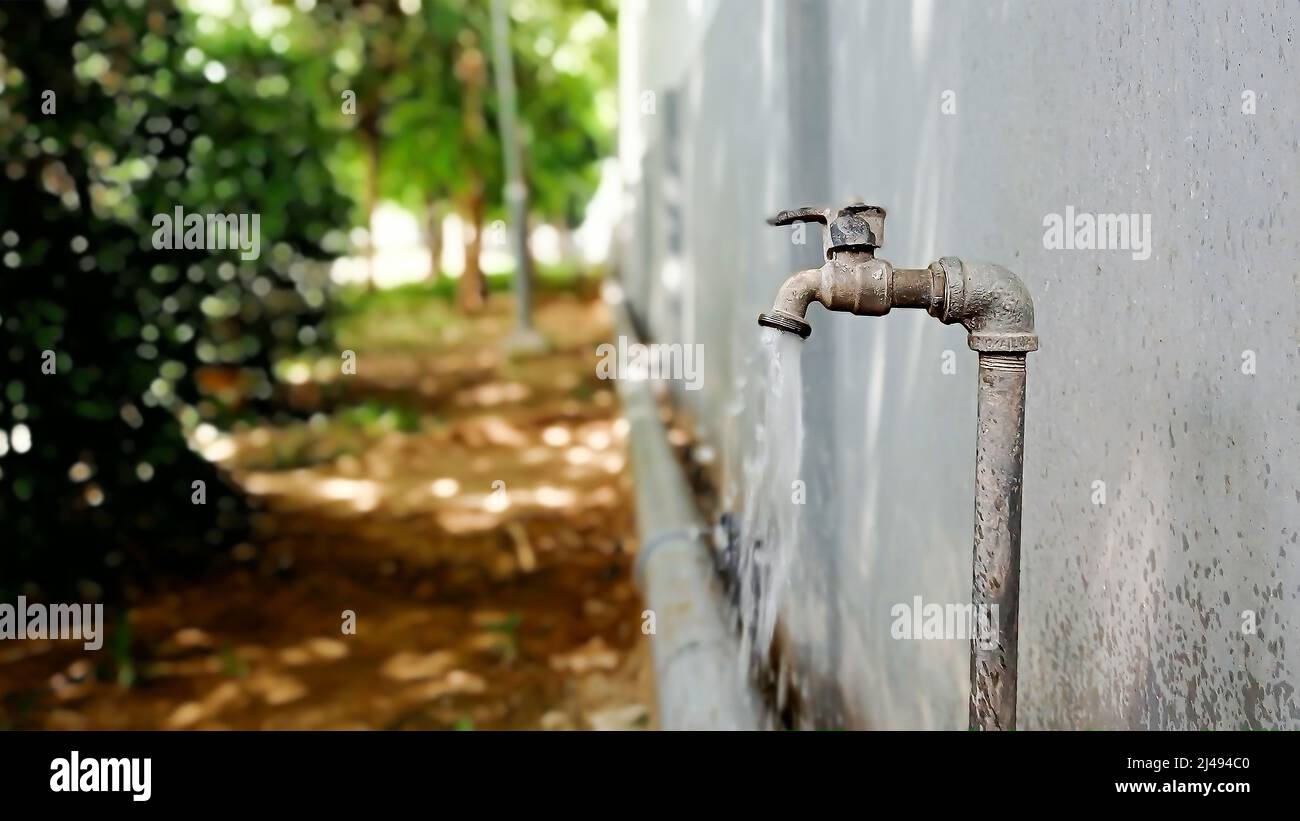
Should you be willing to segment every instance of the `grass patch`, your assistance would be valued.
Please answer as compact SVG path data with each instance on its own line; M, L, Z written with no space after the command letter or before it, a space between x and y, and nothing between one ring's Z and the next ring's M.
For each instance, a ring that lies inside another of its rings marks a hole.
M367 401L344 410L335 417L343 425L356 427L368 433L396 431L406 433L414 433L421 429L421 417L418 412L408 407L372 401Z
M242 461L246 468L265 470L283 470L310 467L331 462L343 456L359 456L379 437L392 432L417 433L427 425L438 427L444 421L435 415L422 414L416 409L392 403L370 400L358 404L337 408L327 417L295 422L273 428L269 443L259 447L247 446Z
M424 280L385 289L369 289L360 285L348 285L338 290L335 303L341 314L348 315L375 312L383 313L408 311L432 300L453 302L459 280L445 275L435 280ZM584 270L572 265L538 265L534 273L534 288L541 292L562 292L578 289L601 277L601 272ZM514 288L514 270L508 270L486 273L488 289L493 293L507 292Z
M443 276L437 280L426 280L384 289L369 289L360 285L348 285L335 291L331 313L336 342L341 349L381 348L397 350L438 348L445 330L467 321L456 306L455 296L458 280ZM594 287L604 274L599 270L581 269L572 265L538 266L534 279L535 293L543 295L587 290ZM514 288L514 271L505 271L487 273L488 291L495 293L507 292Z

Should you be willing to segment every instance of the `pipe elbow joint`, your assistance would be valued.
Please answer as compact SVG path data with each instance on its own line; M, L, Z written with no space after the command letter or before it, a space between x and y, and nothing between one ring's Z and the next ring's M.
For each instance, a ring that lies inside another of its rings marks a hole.
M1034 311L1032 298L1023 282L1010 270L995 264L962 260L955 257L943 257L931 266L932 271L944 276L944 298L936 316L946 324L961 323L969 331L968 342L971 349L980 352L1030 352L1038 349L1038 339L1034 326Z

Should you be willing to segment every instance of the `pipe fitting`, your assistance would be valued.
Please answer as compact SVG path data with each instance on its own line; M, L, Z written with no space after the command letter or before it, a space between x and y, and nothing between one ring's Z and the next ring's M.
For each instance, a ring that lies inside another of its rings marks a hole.
M929 268L915 269L895 268L892 304L894 308L915 308L924 309L933 315L941 308L943 301L943 278Z
M1038 349L1038 338L1034 328L1034 314L1032 298L1021 280L1010 270L995 264L962 260L955 257L944 257L930 266L930 270L943 280L942 306L932 306L931 312L946 324L960 323L969 331L968 344L971 349L980 352L1030 352Z

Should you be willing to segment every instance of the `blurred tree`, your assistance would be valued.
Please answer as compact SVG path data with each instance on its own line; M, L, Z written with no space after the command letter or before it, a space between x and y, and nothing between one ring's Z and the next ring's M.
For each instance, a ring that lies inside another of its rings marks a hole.
M437 277L440 233L436 229L448 202L457 202L470 224L486 210L480 194L482 176L493 173L491 133L481 126L485 76L476 43L479 11L474 0L404 0L398 4L347 0L325 0L300 5L289 32L302 47L296 49L298 88L317 101L323 119L333 121L347 136L336 145L331 162L338 176L356 193L359 220L373 239L375 210L381 198L394 200L424 218L431 251L431 275ZM475 294L483 285L475 268L462 281ZM367 246L372 284L375 278L372 241ZM479 242L478 232L469 232L466 244ZM354 100L352 108L337 104L342 97ZM482 300L467 299L470 308Z
M433 276L437 276L441 217L453 206L465 223L465 270L458 287L460 305L472 310L481 305L486 291L479 261L486 221L503 213L503 171L497 128L496 98L485 50L492 34L487 4L479 0L404 0L397 4L355 0L320 0L304 15L300 25L321 47L299 50L303 90L329 87L334 95L323 95L337 113L338 94L355 91L356 115L342 118L355 137L339 145L340 177L351 179L361 203L362 221L369 225L379 198L392 199L424 218ZM512 3L513 35L526 177L533 192L534 213L565 228L577 225L599 179L598 161L612 151L616 54L612 29L616 14L612 0L532 0Z
M615 4L610 0L532 0L515 8L513 26L526 171L534 214L563 228L575 228L583 219L582 211L599 183L599 160L612 155L616 115L617 43L612 35L617 15ZM520 14L524 6L531 12Z
M325 294L317 265L328 230L346 219L346 201L337 195L315 149L328 137L288 92L284 63L267 42L232 42L220 61L196 46L191 19L167 2L106 2L94 7L73 3L0 6L0 144L5 188L0 207L0 519L6 526L6 550L0 552L0 589L31 585L51 595L80 586L82 595L114 592L152 569L204 566L215 548L241 537L242 501L226 489L214 467L189 449L184 430L225 410L223 400L261 402L270 398L269 366L278 351L317 341ZM178 207L189 213L259 213L261 257L243 261L237 251L155 250L152 217Z
M198 564L240 532L242 501L225 491L215 470L188 448L187 433L239 409L265 409L273 393L269 367L283 351L328 343L322 319L329 284L323 261L346 250L346 226L371 222L379 198L392 197L433 219L452 203L467 221L467 271L460 284L462 304L472 309L484 294L478 263L486 221L501 211L501 154L497 144L495 99L484 51L491 35L487 5L479 0L302 0L274 3L105 0L97 5L57 2L0 5L0 425L0 511L8 549L0 552L0 593L32 581L48 592L83 581L109 587L137 578L137 569ZM612 0L515 0L511 8L525 169L539 218L576 225L612 139ZM259 214L261 256L245 261L237 252L154 248L152 218L179 208L190 214ZM206 505L192 504L195 481L205 482Z

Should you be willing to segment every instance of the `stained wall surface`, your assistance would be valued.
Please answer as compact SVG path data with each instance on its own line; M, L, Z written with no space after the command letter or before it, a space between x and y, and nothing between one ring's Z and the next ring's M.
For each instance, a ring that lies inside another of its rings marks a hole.
M1020 719L1026 728L1300 728L1299 648L1300 580L1300 5L1280 2L1143 3L895 2L877 0L626 0L621 11L621 158L627 194L621 264L628 297L656 341L703 344L704 389L678 392L719 459L731 510L743 502L746 428L756 423L740 388L755 377L756 317L788 274L820 262L816 237L803 246L763 220L783 208L863 199L889 209L883 256L901 267L919 267L944 254L1000 262L1019 273L1034 294L1042 350L1030 356L1022 569ZM969 602L976 360L961 331L909 310L872 320L814 308L803 358L807 503L799 555L781 607L806 725L893 728L964 728L969 664L964 640L895 640L890 629L895 604ZM1150 215L1150 249L1065 250L1044 247L1045 217L1073 213Z

